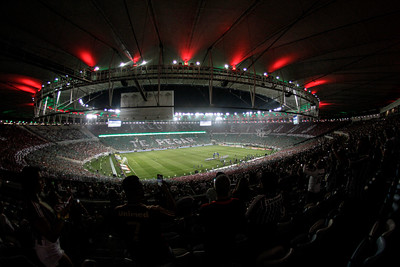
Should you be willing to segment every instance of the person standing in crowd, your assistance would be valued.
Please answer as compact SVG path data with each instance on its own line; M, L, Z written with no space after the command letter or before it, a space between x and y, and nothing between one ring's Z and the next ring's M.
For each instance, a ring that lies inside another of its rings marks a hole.
M324 181L326 170L325 172L324 160L320 157L315 164L311 164L307 165L304 166L303 172L308 178L308 182L306 198L306 202L308 203L312 203L316 204L317 202L321 200L323 189L321 188Z
M245 203L248 203L254 197L254 193L251 187L250 186L249 179L248 175L245 175L245 176L239 179L237 183L235 188L232 191L232 197L237 198L241 200Z
M398 157L399 145L398 141L396 138L395 130L391 127L389 127L384 130L384 134L385 140L383 141L382 150L381 168L384 176L388 178L392 177L395 175L396 167L396 162L398 161Z
M214 185L217 195L217 200L201 205L199 212L199 223L202 227L204 231L204 249L206 253L208 263L212 266L222 266L237 257L237 251L236 250L238 237L245 233L245 206L243 202L238 199L231 197L231 182L227 175L223 174L219 174L214 180Z
M251 202L246 213L246 218L248 222L248 226L249 242L254 245L254 250L260 250L266 247L272 246L275 242L275 236L277 224L285 215L285 210L283 197L278 188L278 177L274 172L268 171L262 171L259 184L259 193Z
M35 242L34 248L38 258L43 265L47 267L60 266L73 266L71 259L69 257L60 246L60 236L64 227L65 219L68 214L71 201L68 202L63 209L61 209L57 212L53 207L43 200L42 196L44 185L44 181L40 175L40 169L35 167L28 166L23 168L21 175L21 183L24 194L26 198L26 207L27 217L31 225Z
M370 149L370 145L368 137L365 136L358 139L355 153L349 155L349 176L346 187L346 191L348 199L353 206L357 209L362 207L362 204L365 199L364 189L367 183L372 176L371 170L373 166L371 166Z
M172 251L163 235L162 228L162 223L167 222L171 222L175 216L175 210L171 209L167 209L159 205L148 205L145 203L144 188L139 178L136 175L126 176L122 183L122 187L125 193L127 199L127 203L116 207L114 210L113 220L111 220L113 232L115 232L119 239L123 240L131 258L138 266L143 267L158 266L172 261L173 257ZM165 195L172 197L165 181L162 181L161 189L166 193ZM171 199L168 203L175 203Z

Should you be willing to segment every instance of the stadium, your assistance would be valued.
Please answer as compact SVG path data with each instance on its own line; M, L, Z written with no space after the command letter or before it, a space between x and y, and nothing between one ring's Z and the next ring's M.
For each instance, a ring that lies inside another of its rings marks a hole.
M159 267L201 266L257 267L276 266L396 266L399 243L400 159L398 65L391 63L400 58L398 38L388 29L398 22L398 7L394 3L323 1L231 1L179 1L53 1L42 0L9 2L1 31L0 98L0 266L140 266Z

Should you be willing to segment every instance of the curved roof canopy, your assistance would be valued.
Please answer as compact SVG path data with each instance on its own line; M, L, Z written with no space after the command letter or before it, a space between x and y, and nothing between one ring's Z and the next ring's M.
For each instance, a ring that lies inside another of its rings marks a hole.
M175 92L183 95L185 91L207 89L210 94L209 79L213 80L213 87L229 89L230 93L236 89L247 91L251 107L258 107L253 97L276 101L281 105L285 104L283 94L304 91L309 103L316 103L316 109L321 117L344 116L374 112L400 98L400 38L399 34L400 18L400 7L396 0L285 0L273 1L251 0L210 1L200 0L134 0L77 0L61 1L39 0L11 0L3 7L0 48L0 118L8 117L29 118L34 116L34 105L43 100L49 81L55 91L55 82L68 79L92 88L79 94L80 89L75 84L72 98L69 89L63 87L61 97L74 100L103 90L110 95L110 88L130 87L142 93L150 90L165 89L175 83L168 76L161 76L161 70L178 64L193 66L205 71L210 68L223 72L227 66L229 73L246 71L246 75L276 79L265 87L282 90L282 94L277 96L262 92L262 83L256 85L246 84L246 89L234 87L238 78L224 82L209 72L201 84L196 83L197 79L181 79L178 83L198 88ZM100 86L79 71L94 73L97 66L102 73L120 69L122 65L135 71L148 65L157 72L152 79L139 79L133 75L120 85L120 79L105 78ZM286 110L292 110L296 100L291 100ZM279 83L284 83L284 87L276 87ZM54 91L53 103L58 94ZM74 104L65 108L75 109Z

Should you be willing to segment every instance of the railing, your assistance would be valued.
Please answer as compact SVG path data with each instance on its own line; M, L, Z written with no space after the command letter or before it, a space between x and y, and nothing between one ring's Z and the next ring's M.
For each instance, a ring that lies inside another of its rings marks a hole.
M37 104L48 96L54 96L55 92L66 91L76 88L80 90L80 95L76 95L75 101L78 97L82 97L87 94L108 89L111 82L136 80L143 86L150 85L156 85L166 81L170 84L188 84L206 86L223 87L251 92L249 94L260 94L274 99L282 104L287 103L301 112L300 108L304 103L308 103L312 106L318 106L319 100L315 95L293 83L280 80L272 76L262 75L248 71L227 69L213 68L205 66L189 65L155 65L127 66L104 70L92 71L88 70L79 72L81 79L66 77L61 77L58 81L45 85L36 98ZM304 100L301 104L297 101L302 99ZM294 94L294 98L288 98Z

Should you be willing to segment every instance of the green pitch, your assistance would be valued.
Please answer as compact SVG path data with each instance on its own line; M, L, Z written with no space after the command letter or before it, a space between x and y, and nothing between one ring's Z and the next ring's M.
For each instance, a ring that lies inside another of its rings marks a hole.
M133 153L119 154L123 162L130 170L124 171L125 175L134 174L143 179L151 179L155 178L157 174L161 174L166 178L176 177L193 174L197 171L200 172L206 172L216 168L232 165L237 163L241 160L249 160L254 157L260 157L265 155L265 153L270 153L269 150L260 150L248 148L220 146L215 145L213 146L196 147L155 151L137 152ZM112 174L110 163L110 157L113 161L118 175L116 176L121 176L121 170L115 160L114 156L107 156L91 162L86 165L89 170L94 171L98 170L104 174L108 175ZM215 152L219 152L219 158L217 155L213 158Z

